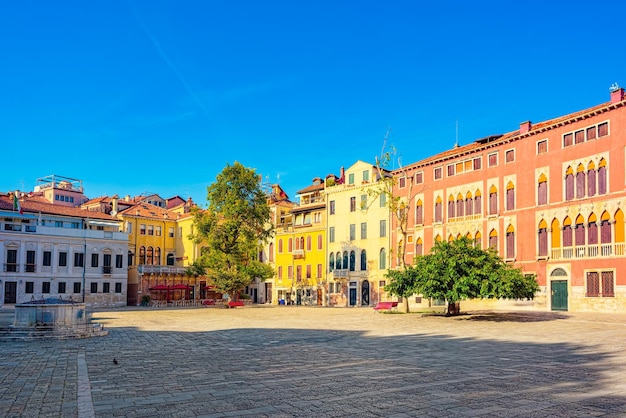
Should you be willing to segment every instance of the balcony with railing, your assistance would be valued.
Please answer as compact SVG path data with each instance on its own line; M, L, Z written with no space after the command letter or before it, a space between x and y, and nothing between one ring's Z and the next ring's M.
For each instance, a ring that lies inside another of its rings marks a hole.
M138 270L140 274L184 274L187 269L184 267L170 266L158 265L139 265Z
M626 244L622 242L623 243L608 243L589 245L585 245L565 247L553 248L551 252L551 260L570 259L597 258L612 257L623 257L626 253Z
M19 272L19 265L16 263L4 263L4 272Z
M301 259L305 258L305 254L306 256L304 249L295 249L297 250L293 250L292 254L294 259Z
M112 266L103 266L102 269L102 273L106 275L108 275L112 274Z
M30 273L35 273L36 271L36 264L31 263L28 263L24 264L24 271Z

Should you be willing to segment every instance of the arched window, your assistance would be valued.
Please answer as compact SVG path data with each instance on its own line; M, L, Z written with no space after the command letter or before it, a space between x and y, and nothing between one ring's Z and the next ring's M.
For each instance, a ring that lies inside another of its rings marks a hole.
M507 183L506 190L506 206L507 210L514 210L515 208L515 188L514 184L510 181Z
M312 237L309 235L308 234L306 241L306 249L307 251L311 251L312 249Z
M303 250L305 249L304 244L305 242L304 237L300 237L300 244L299 249ZM307 248L308 246L307 251L310 247L310 243L309 241Z
M514 259L515 257L515 230L513 226L514 225L509 225L506 231L506 255L507 259Z
M423 255L423 243L421 238L419 238L416 240L415 249L415 254L416 256L420 256Z
M476 190L475 194L474 195L474 214L477 215L482 215L482 196L480 190Z
M268 257L269 255L269 262L274 262L274 243L270 241L268 251L269 252Z
M607 244L612 242L612 238L610 222L610 217L607 211L604 211L601 217L600 230L600 240L601 244Z
M146 257L146 264L151 265L153 264L154 260L154 252L153 247L149 246L148 248L147 246Z
M291 253L293 249L293 240L294 239L290 238L288 240L288 252Z
M596 193L596 174L595 165L592 160L588 165L587 168L587 195L590 197L595 195Z
M614 222L615 239L615 243L621 243L625 242L625 236L624 215L623 211L619 208L614 215L615 223ZM619 255L623 255L623 253Z
M482 248L482 235L480 232L476 232L474 239L474 246L478 248Z
M551 227L551 240L552 248L560 248L561 246L561 230L560 223L556 218L552 220Z
M160 247L156 247L155 249L154 262L155 265L160 265L161 263L161 251Z
M380 250L379 257L379 269L386 269L386 252L385 248L383 248Z
M543 173L539 176L538 180L537 197L537 201L538 205L544 205L548 203L548 194L547 177Z
M360 265L360 270L362 271L366 271L367 269L367 257L366 250L362 250L361 252Z
M435 242L441 242L442 240L441 236L438 233L435 237Z
M594 249L590 248L593 246L597 246L598 242L598 237L597 218L595 214L592 212L588 218L588 222L587 227L588 225L587 236L587 245L590 246L589 251L595 251L589 255L597 256L597 247Z
M489 247L493 249L497 250L498 246L498 235L496 230L494 229L493 228L490 232L489 237Z
M342 263L343 269L348 269L349 265L349 256L347 251L344 251L343 254L343 258Z
M334 253L330 253L329 258L329 271L333 271L335 267L335 257Z
M440 196L437 196L437 197L435 201L435 211L434 218L435 222L442 222L442 200Z
M323 237L320 233L317 238L317 248L318 250L322 250L323 248Z
M278 253L283 253L283 241L284 240L280 239L278 241Z
M456 217L455 216L455 200L453 195L450 195L448 201L448 219Z
M336 269L341 270L342 268L341 258L341 254L342 253L338 252L336 254ZM347 264L346 267L347 269Z
M143 246L141 246L139 252L139 265L143 265L146 264L146 248Z
M572 200L574 197L574 175L573 170L571 166L567 166L569 167L566 169L565 178L565 200Z
M498 212L498 198L497 189L495 185L492 185L489 190L489 214L492 215L496 215Z
M354 250L351 250L349 256L349 270L352 271L356 271L356 255Z
M128 251L127 258L127 263L129 267L133 265L134 261L134 253L133 255L132 251Z
M606 161L603 157L599 162L598 167L597 177L598 183L598 194L607 194L607 172Z
M175 258L173 253L168 253L166 259L166 264L169 266L174 266L175 264Z
M577 167L576 178L576 198L583 198L585 195L585 168L583 164L579 164Z
M465 212L466 216L474 215L473 214L473 200L471 192L469 192L466 194L465 205Z
M545 220L541 220L538 226L538 257L548 257L548 237L547 224Z
M570 247L573 245L572 234L572 222L570 218L566 217L563 222L562 237L563 247Z
M454 240L454 238L452 234L450 234L448 238L448 242L453 242Z
M418 199L417 203L416 204L416 217L415 215L416 220L416 224L421 225L423 224L423 205L422 201Z
M578 215L575 222L575 230L574 234L575 238L575 246L585 246L585 235L584 218L580 215ZM581 257L584 256L584 248L582 248L582 253L577 250L577 257Z
M459 193L457 196L456 206L457 216L459 217L463 217L464 215L464 203L463 196Z

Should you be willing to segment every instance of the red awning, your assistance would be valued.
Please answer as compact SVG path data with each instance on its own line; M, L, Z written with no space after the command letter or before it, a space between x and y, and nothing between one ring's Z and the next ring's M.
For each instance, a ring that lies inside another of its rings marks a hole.
M155 285L157 286L150 287L149 290L160 291L164 291L169 289L169 286L163 285Z
M190 288L191 286L183 284L178 284L170 287L170 289L175 290L186 290Z

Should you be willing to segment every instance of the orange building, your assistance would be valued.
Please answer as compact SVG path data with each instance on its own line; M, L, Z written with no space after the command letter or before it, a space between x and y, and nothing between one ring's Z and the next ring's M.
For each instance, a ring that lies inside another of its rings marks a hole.
M525 273L536 275L541 291L535 296L534 306L541 309L568 311L626 312L626 263L624 214L626 202L626 105L624 89L613 86L610 101L578 112L539 123L523 122L515 131L478 140L468 145L455 148L418 162L394 173L397 178L395 193L405 195L411 208L406 260L411 263L414 257L427 253L435 240L449 240L463 236L472 237L481 248L494 247L505 260L522 268ZM406 196L410 183L413 196ZM394 230L394 243L401 239Z

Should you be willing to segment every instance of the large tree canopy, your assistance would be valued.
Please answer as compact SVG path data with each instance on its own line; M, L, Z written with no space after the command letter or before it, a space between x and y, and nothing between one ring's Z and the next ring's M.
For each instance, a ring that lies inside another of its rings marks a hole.
M386 288L390 293L402 296L409 294L420 294L424 296L447 301L449 305L471 298L524 299L532 299L539 288L534 276L523 274L521 270L503 261L493 249L483 250L475 246L473 242L465 237L449 242L436 242L429 254L417 257L414 265L408 267L404 270L389 270L387 276L392 280Z
M208 206L206 210L196 210L194 214L194 241L202 247L201 255L194 267L203 271L212 281L218 291L235 295L240 290L256 278L265 279L271 277L273 273L272 268L257 259L259 246L269 238L274 231L270 221L270 212L265 195L261 189L256 173L237 162L233 165L227 165L217 177L215 182L209 186L207 196Z

